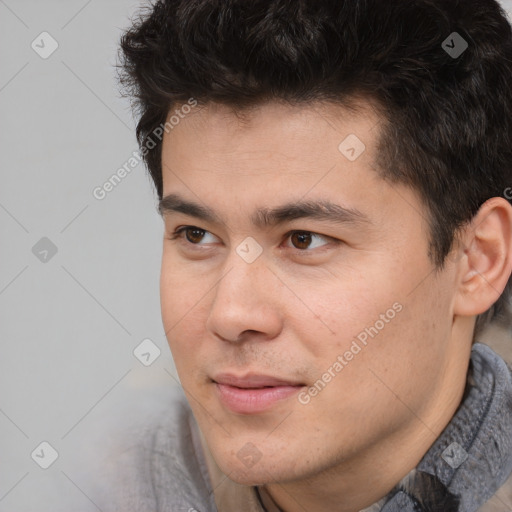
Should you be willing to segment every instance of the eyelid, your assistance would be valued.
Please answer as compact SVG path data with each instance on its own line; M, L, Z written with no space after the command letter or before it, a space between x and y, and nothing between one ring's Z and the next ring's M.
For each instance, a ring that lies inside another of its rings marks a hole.
M299 233L306 233L316 237L321 238L329 242L333 242L337 242L337 240L333 238L326 235L322 235L322 234L311 231L303 230L292 230L285 234L284 240L288 240L292 234ZM302 253L312 253L316 251L321 250L325 247L329 245L329 243L327 243L319 247L312 249L298 249L292 246L286 246L289 248L297 252Z
M175 229L170 239L173 240L185 239L182 235L187 229L195 229L216 237L216 235L205 229L191 225L186 225L184 226L180 226ZM322 238L336 244L342 243L342 241L335 238L312 231L296 229L295 230L291 230L284 235L284 240L287 240L292 234L299 233L305 233ZM319 248L309 249L298 249L293 247L287 246L291 250L301 254L312 253L323 248L330 244L325 244ZM202 244L194 244L185 240L185 244L194 247L202 247Z
M187 225L185 226L181 226L175 229L171 236L169 238L172 240L176 240L183 239L185 238L181 235L187 230L191 230L193 229L205 232L217 238L214 234L207 230L196 226L191 225ZM201 247L201 244L195 244L191 243L186 240L185 239L186 244L192 246L196 246Z

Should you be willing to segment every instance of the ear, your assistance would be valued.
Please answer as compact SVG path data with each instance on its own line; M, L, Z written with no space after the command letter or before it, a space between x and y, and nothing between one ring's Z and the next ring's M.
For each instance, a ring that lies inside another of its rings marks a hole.
M459 261L458 288L454 306L454 313L463 316L469 316L478 315L488 310L498 299L503 292L512 272L512 205L502 197L494 197L485 202L471 222L461 235L460 241L465 248L464 255Z

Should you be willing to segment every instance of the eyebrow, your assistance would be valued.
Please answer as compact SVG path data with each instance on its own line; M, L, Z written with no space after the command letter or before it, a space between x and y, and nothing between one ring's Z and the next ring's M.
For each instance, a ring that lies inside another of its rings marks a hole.
M296 219L307 218L326 221L336 224L371 224L370 219L357 209L346 208L326 200L308 201L291 202L275 208L258 208L251 216L252 224L260 229L278 226ZM168 194L159 201L158 212L163 216L176 212L195 217L204 221L221 225L224 221L212 209L185 199L176 194Z

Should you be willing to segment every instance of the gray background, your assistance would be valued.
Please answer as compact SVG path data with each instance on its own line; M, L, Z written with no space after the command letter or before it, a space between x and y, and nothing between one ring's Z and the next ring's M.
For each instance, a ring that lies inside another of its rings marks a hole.
M127 100L119 98L114 70L119 35L141 2L122 0L32 0L0 0L0 173L0 341L0 512L98 510L91 493L93 477L82 460L98 457L97 438L107 439L109 417L133 423L165 402L165 394L177 384L174 367L161 324L159 298L159 280L162 222L155 210L156 196L141 162L101 201L91 193L128 161L136 147L134 124ZM146 338L162 351L149 367L135 357L133 350ZM50 40L39 35L46 30L58 43L58 49L44 60L30 45L35 39L41 53L50 49ZM58 452L58 458L47 470L39 467L52 456L47 447L37 448L45 440ZM56 254L41 252L48 248L45 236L57 249ZM512 13L512 0L502 3Z
M1 182L0 191L0 343L0 510L12 512L43 510L97 510L83 493L89 495L88 482L79 477L82 452L87 450L93 430L105 426L105 417L122 404L133 405L135 395L147 403L159 386L167 387L176 385L172 360L161 323L159 299L160 254L163 224L155 210L156 198L142 162L102 200L95 199L92 192L127 162L137 148L134 132L135 125L127 100L121 99L116 85L114 67L119 35L141 2L133 0L51 1L0 0L0 155ZM160 357L148 368L133 356L133 349L147 337L162 351ZM60 457L45 471L30 456L42 441L50 442ZM37 37L45 30L58 42L58 49L44 60L30 46L34 39L48 50L50 44ZM31 252L34 245L45 236L57 247L57 253L43 262Z

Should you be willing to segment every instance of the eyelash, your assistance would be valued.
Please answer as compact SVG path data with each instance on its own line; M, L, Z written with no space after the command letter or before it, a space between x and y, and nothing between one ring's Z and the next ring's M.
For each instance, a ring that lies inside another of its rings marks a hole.
M183 226L176 229L171 236L167 237L169 240L173 241L179 239L183 239L187 245L194 246L202 246L199 244L194 244L185 239L182 235L188 230L197 230L205 233L209 233L209 231L203 229L195 226ZM287 239L292 235L297 233L304 234L308 234L322 238L331 241L331 243L339 244L341 241L330 237L313 232L309 231L299 230L294 230L286 233L285 239ZM291 248L298 253L304 255L307 253L312 253L315 249L311 250L305 249ZM327 246L323 246L315 250L321 250Z

